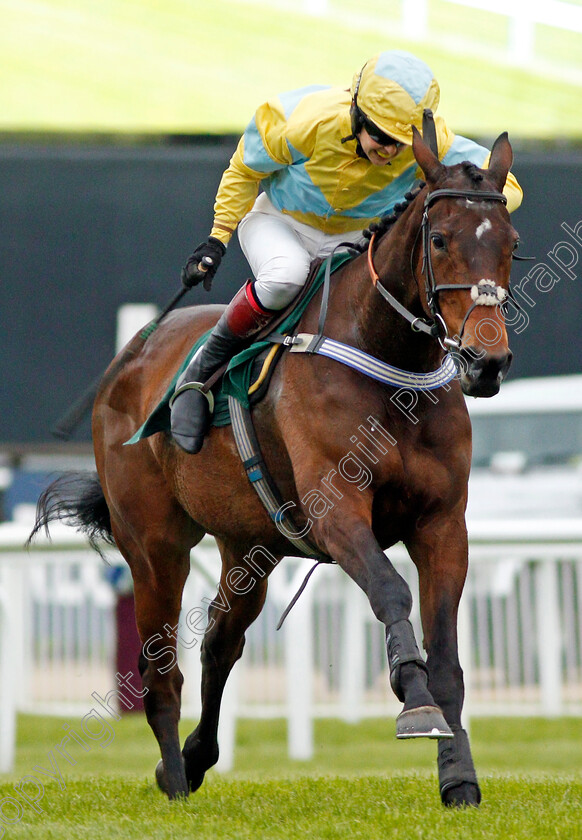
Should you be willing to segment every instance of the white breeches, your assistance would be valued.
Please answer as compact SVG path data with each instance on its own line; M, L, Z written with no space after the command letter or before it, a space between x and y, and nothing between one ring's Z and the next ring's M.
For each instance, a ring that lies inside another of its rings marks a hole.
M254 290L259 303L267 309L279 310L285 307L298 293L305 282L313 259L326 256L341 242L356 242L362 239L361 231L330 235L297 221L277 210L263 192L258 198L253 208L241 221L238 228L239 242L255 278Z

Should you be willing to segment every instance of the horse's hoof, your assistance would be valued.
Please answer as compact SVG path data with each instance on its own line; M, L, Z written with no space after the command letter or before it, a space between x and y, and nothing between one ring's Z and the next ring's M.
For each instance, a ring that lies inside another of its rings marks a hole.
M454 735L446 722L440 709L435 706L423 706L403 712L397 717L396 728L396 738L401 739L407 739L423 737L433 739L453 739Z
M188 791L179 791L172 793L169 788L164 769L163 761L161 758L157 764L155 770L155 777L157 784L161 791L171 799L182 796L187 797L188 795Z
M444 805L448 807L478 807L481 801L481 793L478 785L468 782L463 783L447 789L441 793L441 798Z
M205 771L200 771L194 776L188 777L189 790L193 793L197 791L201 786L204 780L205 776Z
M157 784L161 791L168 795L168 789L165 776L163 762L161 758L157 764L155 770L155 776Z

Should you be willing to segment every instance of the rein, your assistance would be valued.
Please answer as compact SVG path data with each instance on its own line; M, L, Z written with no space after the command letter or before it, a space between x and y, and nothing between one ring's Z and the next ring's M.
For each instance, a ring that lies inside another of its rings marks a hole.
M427 194L424 201L423 216L411 252L411 270L414 277L413 260L419 238L422 242L422 271L425 281L426 294L431 320L415 316L388 291L382 283L374 264L373 255L376 233L371 236L368 251L368 267L373 284L385 300L404 318L408 321L414 331L422 332L438 340L445 349L460 349L463 332L468 318L473 310L479 305L497 305L505 301L508 294L506 290L491 281L483 280L476 284L437 284L435 279L430 247L430 223L428 212L432 204L441 198L464 198L470 201L498 201L506 204L508 199L501 193L492 191L486 192L478 192L473 190L439 189ZM449 338L447 328L438 303L438 296L441 291L470 290L473 302L464 316L459 338Z
M413 330L425 333L433 337L438 338L440 331L438 324L434 321L431 323L414 315L389 292L382 283L380 278L376 270L373 260L373 249L377 233L373 233L370 239L368 251L368 264L369 270L373 284L382 296L395 310L399 314L409 322Z

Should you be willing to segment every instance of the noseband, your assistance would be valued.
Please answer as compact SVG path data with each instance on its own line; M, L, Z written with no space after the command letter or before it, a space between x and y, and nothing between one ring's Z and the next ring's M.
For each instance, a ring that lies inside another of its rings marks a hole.
M373 283L384 298L402 317L409 321L413 330L425 333L437 339L445 349L460 349L465 326L470 315L475 308L482 305L493 306L501 304L507 299L508 292L491 280L482 280L477 284L437 284L434 274L430 245L430 236L431 232L428 212L433 203L442 198L464 198L472 202L489 201L497 201L507 204L507 198L501 193L492 191L488 192L479 192L472 190L440 189L429 193L425 197L422 221L414 242L411 254L411 270L414 277L414 256L419 238L422 240L422 273L424 277L427 302L432 321L415 316L400 303L383 285L373 263L373 247L376 234L371 237L368 252L368 264ZM441 291L471 290L472 302L464 317L458 339L448 337L447 327L440 310L438 297Z

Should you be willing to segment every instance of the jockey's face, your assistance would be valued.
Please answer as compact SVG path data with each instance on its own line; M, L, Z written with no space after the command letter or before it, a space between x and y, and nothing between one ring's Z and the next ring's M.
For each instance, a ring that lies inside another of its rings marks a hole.
M372 164L379 166L383 166L389 164L400 152L405 145L391 138L383 137L381 143L371 137L366 128L362 128L358 137L362 149Z

